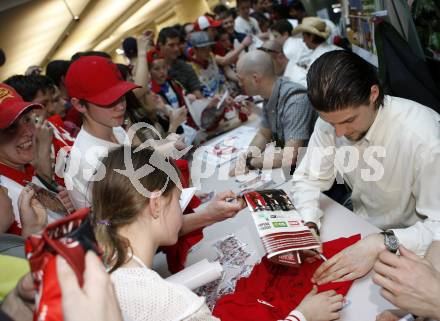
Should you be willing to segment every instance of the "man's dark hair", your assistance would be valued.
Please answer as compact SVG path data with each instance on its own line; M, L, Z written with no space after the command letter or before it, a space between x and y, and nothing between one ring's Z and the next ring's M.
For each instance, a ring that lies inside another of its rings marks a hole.
M263 24L264 25L268 27L270 27L271 22L263 13L255 12L251 15L251 16L256 19L260 27L261 30L262 28Z
M38 75L31 75L27 76L21 75L15 75L5 80L4 83L14 88L17 92L24 100L29 102L33 101L36 97L40 89L45 94L48 90L50 91L54 90L54 84L52 80L48 76Z
M158 44L164 45L166 43L167 39L171 39L178 38L180 39L180 31L173 27L166 27L162 29L161 29L159 33L158 38L157 40Z
M122 47L124 51L125 56L129 58L130 59L137 57L138 51L136 38L132 37L128 37L124 39L122 43Z
M219 41L223 35L225 35L229 37L229 36L226 32L226 30L221 27L218 27L217 29L217 33L214 40L217 41Z
M274 14L277 20L278 19L290 19L291 17L289 13L289 9L287 5L283 4L274 4L272 8Z
M286 19L282 19L277 21L271 26L271 30L276 31L282 35L284 35L286 32L290 36L293 29L293 27L291 23Z
M312 104L317 111L324 112L332 112L345 109L351 107L355 108L364 105L369 105L369 101L372 85L378 85L379 89L379 95L375 104L377 109L383 104L384 94L383 89L379 81L375 68L370 64L357 55L351 52L340 50L325 53L312 64L307 74L308 96Z
M238 8L241 4L246 3L250 3L252 6L253 2L252 0L237 0L236 3L236 7Z
M186 39L187 34L185 30L185 26L192 24L190 23L185 23L184 25L178 24L176 24L172 27L175 28L179 33L179 40L182 44L183 43L187 40Z
M46 75L51 78L51 79L55 84L59 88L63 77L67 74L67 71L70 65L70 61L62 60L52 60L54 61L50 61L46 67Z
M216 4L218 5L214 6L213 11L215 14L215 15L219 16L223 13L228 11L229 10L227 6L223 4Z
M299 11L303 13L307 12L306 11L304 7L304 6L301 1L297 0L299 1L297 1L293 3L289 6L289 9L293 9L297 11Z
M83 56L98 56L110 59L111 61L111 56L107 53L103 51L87 51L83 52L78 52L74 54L71 58L71 62L72 62L78 59Z
M237 16L237 11L233 8L232 8L228 10L224 12L223 12L219 15L219 19L223 20L224 19L229 18L227 17L232 17L234 20Z

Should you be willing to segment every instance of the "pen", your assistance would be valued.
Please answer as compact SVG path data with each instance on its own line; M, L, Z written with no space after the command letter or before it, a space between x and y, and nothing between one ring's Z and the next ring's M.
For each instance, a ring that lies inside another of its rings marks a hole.
M325 262L326 260L327 262L327 258L321 253L319 253L320 258Z
M237 199L238 198L234 198L230 197L231 198L226 198L225 201L231 203L235 202Z
M323 254L316 250L311 250L313 251L319 255L320 257L324 262L328 260Z

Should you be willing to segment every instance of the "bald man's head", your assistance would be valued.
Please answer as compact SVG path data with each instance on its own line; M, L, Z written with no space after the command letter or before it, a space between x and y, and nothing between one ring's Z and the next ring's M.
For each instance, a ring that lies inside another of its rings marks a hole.
M271 55L261 50L254 50L243 55L239 60L237 64L237 75L240 85L245 93L250 96L259 95L266 99L270 97L271 92L277 78L273 61Z
M276 77L274 65L270 55L262 50L253 50L241 56L237 64L237 71L241 76L246 76L254 74L258 74L264 77L264 78L268 77L272 78Z

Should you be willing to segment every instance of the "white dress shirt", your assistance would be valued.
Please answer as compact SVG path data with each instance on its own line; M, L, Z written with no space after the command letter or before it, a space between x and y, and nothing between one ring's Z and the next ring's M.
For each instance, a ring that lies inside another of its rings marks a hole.
M319 192L330 189L338 171L342 176L344 181L351 187L354 212L381 229L393 229L401 244L421 255L431 243L435 234L440 235L440 115L431 109L415 102L397 97L385 96L384 105L380 108L372 125L364 138L357 142L352 142L344 137L336 137L334 128L320 118L317 122L307 152L294 174L292 181L292 188L294 203L302 215L305 222L314 222L318 224L323 214L319 207ZM349 159L343 155L350 149L353 156ZM356 167L356 154L360 162Z
M107 156L110 150L118 147L123 144L127 136L123 128L119 127L113 128L113 133L119 144L104 140L96 137L87 132L83 127L80 131L69 154L67 154L61 150L57 158L57 162L55 171L58 176L63 177L70 198L77 209L85 207L90 207L91 203L91 184L95 181L101 179L105 173L95 173L101 164L101 159Z
M283 46L283 51L285 55L289 60L286 66L285 71L283 76L288 78L294 81L295 75L298 71L298 69L300 73L306 73L305 69L298 66L297 63L301 61L308 61L312 52L305 44L300 33L299 36L289 37L285 42ZM303 75L300 79L305 78Z

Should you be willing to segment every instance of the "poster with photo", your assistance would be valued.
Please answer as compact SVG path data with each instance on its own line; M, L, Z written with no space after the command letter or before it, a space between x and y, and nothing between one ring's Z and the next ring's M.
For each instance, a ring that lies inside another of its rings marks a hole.
M266 190L258 190L244 192L243 196L251 212L252 217L260 238L267 253L267 258L276 263L293 266L298 266L301 262L300 251L319 248L320 244L318 239L307 226L305 226L303 221L286 192L279 189L270 189Z
M251 211L255 212L260 211L289 211L295 209L289 197L284 190L277 189L267 189L269 190L252 191L244 193L245 199Z

